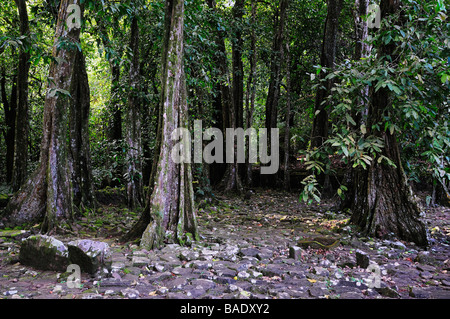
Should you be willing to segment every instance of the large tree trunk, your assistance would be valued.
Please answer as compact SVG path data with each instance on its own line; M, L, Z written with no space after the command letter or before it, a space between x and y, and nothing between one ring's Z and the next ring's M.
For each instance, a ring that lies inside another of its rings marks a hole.
M384 113L391 105L389 90L381 87L378 91L374 92L369 106L367 127L368 133L379 137L384 143L382 154L393 162L395 166L374 160L371 166L366 170L358 170L353 173L353 183L356 187L356 191L353 195L351 207L353 213L351 219L352 223L358 225L366 235L382 237L392 233L402 239L423 246L427 245L426 229L419 219L420 208L414 198L401 164L400 152L395 134L381 130L372 129L372 124L384 122ZM381 0L381 10L382 18L397 11L401 2L397 0ZM390 56L394 62L396 58L392 56L395 48L390 44L379 48L380 57Z
M166 0L165 31L162 60L162 79L160 123L158 130L158 139L159 151L156 165L153 169L150 186L153 190L143 214L142 220L148 219L149 223L142 235L141 246L150 249L160 247L165 241L183 243L187 238L198 239L198 234L193 195L191 164L184 163L177 164L172 158L172 149L175 143L170 136L177 128L188 128L188 121L184 65L184 41L183 37L184 21L184 0ZM135 226L140 227L142 222ZM136 229L131 232L136 234Z
M61 223L72 219L74 210L74 188L77 184L78 178L73 179L74 171L74 166L90 165L88 158L82 163L72 163L81 157L72 155L77 151L70 149L75 135L86 138L86 132L79 132L75 134L70 132L70 121L75 109L83 109L82 113L85 121L89 113L85 106L89 101L89 92L85 92L87 77L85 73L84 61L78 48L79 44L80 29L75 27L70 28L66 26L66 20L71 13L67 9L69 5L75 3L75 0L61 0L52 55L55 59L50 66L49 77L53 78L47 93L44 109L43 134L41 146L40 165L29 180L10 201L6 210L5 225L19 225L25 223L43 222L41 228L42 232L51 232L58 228ZM84 100L85 105L81 106L73 100ZM84 141L76 145L86 145L89 141ZM87 155L80 146L79 153ZM84 80L84 85L80 85L80 79ZM81 5L81 15L84 9Z
M337 35L339 24L339 19L342 7L342 0L328 0L328 9L324 32L320 64L322 67L333 68L335 59ZM319 86L316 94L315 107L315 114L313 122L311 137L311 148L320 147L328 136L328 111L323 103L322 103L330 92L331 86L331 81L327 81L325 86ZM320 79L325 76L324 72L320 72Z
M30 55L22 48L19 53L19 62L17 84L18 96L17 113L15 127L15 148L13 172L12 183L12 187L13 191L18 191L21 186L25 181L27 176L28 148L28 129L29 123L28 108L28 73L30 64L28 62ZM28 36L29 32L28 17L26 4L25 0L15 0L19 12L20 28L20 35ZM26 39L27 43L30 40Z
M129 91L127 115L127 125L126 140L128 145L127 164L127 202L130 209L138 208L142 206L143 194L142 164L141 160L142 150L141 125L141 115L139 98L138 94L139 88L139 31L137 19L135 16L132 21L131 29L130 46L133 54L133 58L131 62L129 76Z
M83 53L77 50L74 70L71 90L70 117L69 123L70 135L70 150L72 169L73 205L81 210L84 208L95 208L96 202L93 186L93 178L91 168L91 159L89 129L90 101L90 91L84 56Z

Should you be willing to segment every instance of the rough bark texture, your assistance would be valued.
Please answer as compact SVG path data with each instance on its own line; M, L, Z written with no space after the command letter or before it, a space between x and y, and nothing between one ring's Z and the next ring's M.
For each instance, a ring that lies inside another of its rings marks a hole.
M333 68L336 54L336 43L339 23L339 19L342 7L342 0L328 0L328 9L325 25L320 64L322 67ZM311 148L320 147L328 136L328 110L326 109L326 105L322 104L331 88L331 81L328 81L325 86L321 86L317 89L315 104L315 113L311 136ZM322 71L319 76L322 78L326 75Z
M28 129L29 125L28 106L28 73L30 65L28 61L30 56L25 50L21 49L19 53L19 62L17 84L18 95L17 113L15 126L14 163L13 167L12 186L13 191L17 191L25 181L27 176L28 148ZM25 0L15 0L19 12L20 28L21 35L28 36L29 32L28 17L26 4ZM28 39L25 40L27 43Z
M400 153L395 134L381 130L372 130L372 125L376 123L383 123L384 113L391 105L389 90L383 88L373 93L368 112L368 134L372 134L383 140L384 144L382 154L393 161L396 167L389 165L384 162L379 163L375 160L367 170L358 170L353 173L353 183L356 187L352 200L351 206L352 212L351 222L359 226L366 235L382 237L392 233L401 239L415 243L421 246L427 246L427 240L425 228L419 218L420 209L414 197L401 164ZM401 1L393 0L381 0L381 6L382 18L390 14L396 13ZM395 48L390 45L379 47L380 55L395 61L393 54Z
M82 53L77 50L75 62L77 67L74 70L72 84L70 90L72 98L70 105L70 122L69 126L70 130L70 151L72 167L72 177L73 199L74 206L82 209L86 207L95 208L96 202L93 187L93 179L91 169L91 157L89 139L90 92L88 81L88 76L86 70L85 59Z
M88 159L83 163L73 163L74 159L71 146L74 136L70 131L70 116L73 111L82 107L78 104L72 106L73 100L84 100L84 108L89 100L89 92L80 92L87 87L79 84L80 78L87 80L86 74L79 75L85 71L84 65L79 64L85 61L80 58L80 54L77 44L79 44L80 29L74 28L69 29L66 25L66 20L70 14L67 10L68 5L77 2L73 0L62 0L59 11L52 54L55 60L50 66L49 77L54 78L48 89L44 108L43 133L41 146L40 165L29 180L10 201L6 211L5 225L19 225L25 223L33 223L43 221L41 229L44 232L51 232L59 226L62 221L71 219L74 211L74 188L78 181L72 179L74 172L73 167L88 164ZM88 110L84 109L81 113L87 118ZM82 137L86 137L86 132L78 134ZM84 8L81 4L81 14ZM86 140L82 145L88 145ZM83 152L80 146L79 153Z
M128 147L127 162L127 202L130 209L142 207L143 193L142 164L141 159L142 149L141 126L141 112L138 94L139 86L139 30L136 16L132 21L130 41L130 47L133 54L133 58L131 62L129 74L129 91L127 115L127 130L126 139Z
M154 184L149 185L153 190L144 213L150 216L150 221L141 238L141 246L150 249L161 246L165 242L177 242L182 243L187 239L198 239L198 234L194 203L194 195L193 191L191 165L187 163L176 164L171 157L172 149L175 143L171 137L172 132L177 128L181 127L188 128L188 119L184 67L184 41L183 37L184 21L184 0L166 0L165 31L162 61L162 79L160 123L158 135L160 139L159 144L160 150L154 175Z

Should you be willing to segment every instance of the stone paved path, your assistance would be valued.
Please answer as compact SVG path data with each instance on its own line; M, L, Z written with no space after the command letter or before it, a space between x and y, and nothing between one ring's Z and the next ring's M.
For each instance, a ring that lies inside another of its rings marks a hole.
M450 210L442 207L428 210L426 220L432 243L427 252L411 244L394 239L356 238L352 226L346 226L349 216L332 212L326 203L313 207L306 207L300 204L296 195L273 192L261 192L248 201L222 198L221 205L201 207L198 214L202 240L189 247L169 244L160 250L146 251L133 244L121 245L113 238L95 238L108 242L113 252L111 264L93 276L82 274L82 288L67 288L67 274L36 270L22 265L17 261L20 241L0 236L0 298L15 299L31 299L48 298L67 299L172 298L195 299L205 298L238 299L262 299L285 298L308 299L328 298L337 299L414 298L450 298ZM327 250L320 246L309 248L303 243L318 236L341 240L337 246Z

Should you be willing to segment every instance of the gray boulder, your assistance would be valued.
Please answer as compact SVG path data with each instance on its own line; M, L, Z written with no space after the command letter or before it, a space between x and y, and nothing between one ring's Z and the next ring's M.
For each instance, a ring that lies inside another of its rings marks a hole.
M68 245L69 259L72 264L76 264L80 266L81 271L92 274L96 272L100 267L106 265L109 260L111 256L111 252L108 244L103 242L94 241L86 239L82 240L77 240L69 242Z

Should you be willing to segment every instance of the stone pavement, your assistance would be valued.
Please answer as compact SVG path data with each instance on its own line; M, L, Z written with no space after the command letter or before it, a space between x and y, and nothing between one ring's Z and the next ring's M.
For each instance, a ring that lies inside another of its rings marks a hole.
M159 250L147 251L134 244L120 245L115 239L96 238L108 243L112 253L111 261L94 275L81 274L81 287L68 288L68 274L34 269L18 263L20 241L0 237L0 298L13 299L112 299L175 298L192 299L209 298L232 299L317 299L321 298L342 299L375 299L380 298L411 299L446 299L450 298L450 253L448 235L440 230L432 240L432 244L427 251L410 244L393 239L357 238L350 226L344 225L348 216L341 214L334 215L324 209L319 211L305 210L297 205L273 210L264 209L273 199L266 198L264 202L243 204L230 202L225 210L210 207L199 210L199 223L201 231L201 240L188 247L170 244ZM339 244L329 249L305 245L305 239L315 238L319 235L338 238ZM448 221L429 214L427 228L447 229ZM439 216L448 216L449 210L439 210ZM430 223L437 220L441 222L440 227ZM295 203L295 196L285 199Z

